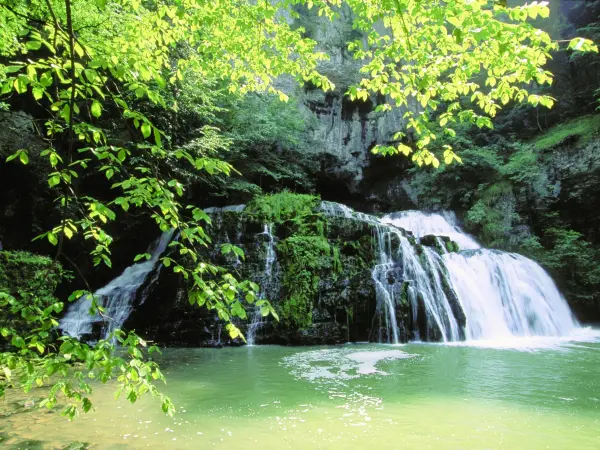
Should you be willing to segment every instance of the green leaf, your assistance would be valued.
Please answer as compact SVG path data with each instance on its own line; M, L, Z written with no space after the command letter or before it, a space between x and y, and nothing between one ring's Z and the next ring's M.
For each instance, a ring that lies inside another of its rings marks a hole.
M142 124L141 129L142 134L144 138L148 138L151 134L151 125L148 123L146 122Z
M55 234L50 232L49 234L48 232L47 238L50 243L55 246L58 244L58 240L56 235Z
M102 107L99 101L94 100L92 103L91 107L90 109L93 116L97 118L101 116L102 112Z
M27 49L32 50L38 50L40 49L42 44L41 43L40 41L27 41L26 44Z
M462 26L462 22L459 17L453 16L446 17L446 19L450 24L451 24L457 28L459 28Z
M25 348L25 344L26 346L24 339L19 336L13 336L11 343L14 347L21 348Z
M157 128L154 128L154 136L155 142L158 147L162 147L162 142L160 132Z
M59 184L61 179L59 175L57 174L53 174L55 175L50 176L48 180L49 187L51 187L51 188Z
M22 77L23 76L19 76L14 82L14 87L17 93L20 94L27 92L27 79Z
M27 165L29 162L29 158L27 153L25 150L21 150L19 154L19 158L22 164Z
M38 86L39 87L35 87L32 89L32 93L33 95L35 100L39 100L43 98L43 95L45 91L43 88Z

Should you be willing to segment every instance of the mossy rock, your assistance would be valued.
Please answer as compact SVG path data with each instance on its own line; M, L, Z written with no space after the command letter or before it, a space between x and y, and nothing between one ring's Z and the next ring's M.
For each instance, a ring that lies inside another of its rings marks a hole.
M587 115L589 116L580 117L553 127L533 140L532 143L535 148L539 150L551 149L560 145L565 145L577 142L582 145L588 142L600 134L600 114Z
M460 250L459 244L454 241L452 241L450 240L445 242L446 250L451 253L454 252L459 252Z
M0 290L15 294L21 292L28 292L53 293L63 276L61 265L53 263L50 258L23 251L0 251Z

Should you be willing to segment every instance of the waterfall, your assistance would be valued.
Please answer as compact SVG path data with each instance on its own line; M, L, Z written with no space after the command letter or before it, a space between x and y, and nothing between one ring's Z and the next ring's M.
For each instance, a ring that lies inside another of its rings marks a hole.
M134 306L138 291L148 276L155 268L159 262L160 255L165 251L173 236L174 230L170 230L165 232L154 242L149 246L147 253L151 254L151 259L134 264L126 268L123 273L93 294L98 304L104 308L104 315L110 319L105 320L99 314L91 315L90 311L92 300L89 296L83 296L70 306L66 314L59 323L59 328L66 334L79 339L85 335L90 335L97 331L102 338L106 338L117 329L121 328L129 316ZM141 298L138 302L142 303L145 299Z
M354 211L349 207L345 205L338 203L326 201L322 201L320 206L320 210L327 216L335 216L347 218L353 218Z
M457 243L462 250L471 249L476 249L481 247L474 238L465 233L459 228L457 219L454 213L446 211L439 213L426 213L419 211L403 211L385 215L381 222L390 224L411 231L415 237L420 238L426 235L446 236Z
M237 205L232 205L221 207L209 207L204 209L204 213L214 215L217 214L221 214L225 212L243 212L246 206L245 204L241 204Z
M386 226L378 225L374 228L377 246L378 264L372 269L372 277L376 288L377 312L380 317L380 324L383 323L386 327L380 327L378 331L378 341L382 342L386 341L393 344L399 343L399 333L396 315L396 308L395 287L394 282L390 283L390 276L392 276L396 265L395 260L396 253L393 249L394 238L399 236L399 231Z
M521 255L494 250L483 249L474 239L459 228L454 214L449 212L435 213L425 213L418 211L407 211L386 215L381 221L403 227L412 227L411 231L418 237L434 234L447 236L459 244L464 251L444 254L439 261L445 266L451 286L458 299L466 317L465 337L469 340L490 340L529 336L564 336L578 326L567 304L551 278L539 264ZM433 253L430 249L426 249L427 255Z
M535 262L520 255L484 249L456 254L449 254L444 257L452 283L467 317L466 328L466 337L473 340L484 339L492 340L528 336L563 336L568 334L578 326L566 302L547 273Z
M263 272L260 278L261 290L260 299L265 299L265 289L270 285L273 267L276 260L275 241L272 228L272 224L265 224L263 234L267 237L265 261ZM255 307L250 316L250 323L248 327L246 339L249 346L254 346L257 330L264 325L264 322L260 307Z
M399 329L396 317L396 311L400 303L398 283L407 283L406 295L410 304L410 321L413 325L412 335L414 339L438 340L449 342L465 339L472 340L504 339L525 336L564 336L579 327L565 300L548 274L535 262L520 255L482 248L476 240L461 229L453 212L430 213L418 211L405 211L388 214L380 219L375 216L356 212L347 206L324 201L320 208L326 215L364 221L374 224L378 260L372 272L377 298L377 311L380 316L379 342L397 342ZM442 254L425 245L418 247L409 239L410 233L418 239L431 235L435 235ZM459 245L461 251L448 253L439 236L446 236Z
M401 239L405 239L398 228L385 224L376 216L354 211L353 209L345 205L333 202L323 201L319 209L327 216L340 217L366 222L374 225L374 235L378 262L372 269L371 274L376 290L376 307L379 325L377 332L378 342L384 342L394 344L399 343L399 328L396 315L396 310L402 277L399 273L398 256L401 252L400 243Z
M446 275L442 259L431 249L424 247L422 259L417 253L414 247L407 239L402 238L402 252L401 256L404 269L403 273L405 281L409 283L414 293L410 299L412 311L418 311L420 300L424 308L426 323L423 338L433 339L437 334L443 342L459 340L461 336L460 328L446 291L443 285L443 280ZM422 335L421 331L415 327L414 334ZM416 316L412 323L419 324Z

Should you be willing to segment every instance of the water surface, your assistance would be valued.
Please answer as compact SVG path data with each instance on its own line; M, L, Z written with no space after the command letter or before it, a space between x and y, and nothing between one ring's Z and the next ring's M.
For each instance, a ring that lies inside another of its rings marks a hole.
M97 386L94 397L96 410L71 423L57 414L21 408L19 413L0 418L0 445L4 448L30 448L59 449L74 441L87 442L97 449L283 449L365 449L600 449L600 343L596 341L575 341L537 339L500 345L491 342L474 345L437 345L413 344L394 346L366 344L335 347L292 348L264 346L220 349L171 349L164 352L162 363L169 382L165 389L177 405L179 413L173 418L164 417L156 401L145 399L133 405L112 399L112 386ZM14 394L0 404L0 412L14 409Z

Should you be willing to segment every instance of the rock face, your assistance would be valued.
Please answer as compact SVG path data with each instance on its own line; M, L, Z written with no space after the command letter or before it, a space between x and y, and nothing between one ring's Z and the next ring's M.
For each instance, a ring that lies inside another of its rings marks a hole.
M350 86L359 83L363 76L360 72L362 61L355 60L347 48L350 42L367 38L352 27L352 14L348 7L341 7L338 18L333 22L317 15L316 10L299 9L300 16L295 21L295 25L304 27L307 35L318 43L318 48L330 55L329 60L319 63L319 71L335 83L335 90L326 93L310 85L300 88L288 80L279 80L280 86L292 96L296 97L300 106L300 114L311 125L307 130L305 141L312 143L306 151L311 152L321 162L321 169L317 176L317 189L323 198L344 203L363 210L409 209L414 206L397 175L410 166L408 160L399 158L395 161L372 154L370 150L376 145L390 142L394 134L405 129L404 110L399 108L387 113L375 113L375 107L384 99L372 97L365 101L359 100L352 101L345 93Z
M314 345L373 340L372 319L376 310L376 293L370 270L376 257L371 226L351 219L335 218L328 220L322 237L304 236L293 233L293 225L288 222L276 223L270 226L271 234L265 231L265 224L251 216L240 212L227 211L214 215L214 235L216 241L233 243L244 250L245 259L242 265L235 257L221 255L217 251L210 255L213 261L238 273L241 278L251 279L260 284L265 298L269 299L280 315L280 322L267 320L256 329L255 344ZM188 305L185 283L177 275L165 270L158 277L151 287L146 302L135 310L126 325L162 344L196 346L238 345L242 342L231 342L215 315L203 308ZM291 252L304 245L307 259L299 263L311 266L301 271ZM308 254L313 241L322 241L325 253L313 258ZM273 245L274 257L269 278L265 280L265 267L269 251L269 245ZM310 277L309 293L296 292L294 283L301 283L305 276ZM249 321L238 324L247 337L252 318L252 311L248 311ZM307 294L308 305L302 305L298 297ZM290 308L285 305L297 300L297 308Z
M279 194L274 196L302 197L305 203L275 214L258 204L250 205L245 209L233 207L211 210L213 224L209 231L216 242L234 244L244 250L245 257L243 262L231 254L222 255L218 250L206 255L212 261L244 279L251 279L261 286L262 296L270 301L279 315L279 321L264 318L258 313L247 307L248 320L237 323L249 341L256 344L319 345L364 341L379 342L404 342L412 339L441 340L445 336L428 312L430 298L410 294L430 284L429 292L438 288L450 304L450 314L461 329L465 326L465 316L441 266L428 262L438 254L427 253L408 231L380 223L376 217L354 212L348 208L337 204L320 205L315 197ZM214 313L188 304L185 281L166 269L150 278L144 297L146 301L135 308L125 326L163 345L198 346L242 345L239 340L231 341ZM449 238L432 238L422 243L427 246L432 241L436 252L445 253L454 245ZM410 280L417 268L421 277L419 281ZM404 251L410 252L409 258L401 256Z

